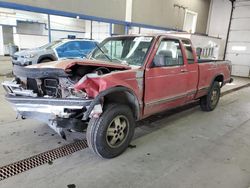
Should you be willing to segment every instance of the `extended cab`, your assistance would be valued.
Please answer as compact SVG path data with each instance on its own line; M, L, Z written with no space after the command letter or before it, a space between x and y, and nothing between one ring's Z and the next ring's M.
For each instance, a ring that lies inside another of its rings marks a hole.
M215 109L220 97L220 87L232 81L230 74L232 69L229 61L199 61L190 40L169 35L154 35L136 36L126 35L107 38L97 47L87 59L83 60L78 59L59 61L23 67L15 66L13 71L17 78L11 82L4 82L3 86L7 92L6 98L14 107L19 115L25 118L33 118L45 122L63 137L65 137L64 130L83 131L87 128L87 139L89 147L98 155L105 158L111 158L119 155L127 148L134 134L135 122L154 114L195 101L200 100L201 109L205 111L211 111Z

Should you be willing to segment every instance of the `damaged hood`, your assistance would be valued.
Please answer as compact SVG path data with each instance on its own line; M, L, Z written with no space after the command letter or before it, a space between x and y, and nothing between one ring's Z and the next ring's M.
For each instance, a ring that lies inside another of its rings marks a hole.
M85 66L83 65L90 66L102 67L113 68L122 70L126 70L131 69L131 67L127 65L116 63L109 62L96 60L84 59L74 59L72 60L62 60L45 63L33 65L32 65L25 67L31 69L38 68L42 68L49 69L47 68L56 69L61 69L66 71L66 70L75 65L80 65Z
M45 63L27 66L25 67L14 65L13 70L13 72L15 76L31 78L35 78L56 77L69 77L68 73L70 72L70 68L74 66L75 65L85 66L100 67L112 68L118 70L127 70L131 69L131 67L123 64L109 62L101 61L86 59L83 60L79 59L73 59L71 60L62 60Z

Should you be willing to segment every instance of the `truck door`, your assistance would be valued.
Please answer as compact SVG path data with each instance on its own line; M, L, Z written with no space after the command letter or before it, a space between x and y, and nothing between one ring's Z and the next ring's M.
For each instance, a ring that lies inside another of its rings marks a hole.
M144 103L145 101L144 115L147 116L164 110L170 108L178 106L186 102L186 93L187 75L186 66L184 62L183 54L180 42L179 40L164 38L162 38L160 42L157 50L152 61L148 65L145 72L145 86Z
M185 71L187 71L187 78L186 87L187 95L186 102L193 100L197 91L199 79L199 69L196 56L196 53L195 53L191 43L189 40L182 40L183 47L185 54L184 53L185 58L184 59L188 62L184 62L186 63L186 66Z

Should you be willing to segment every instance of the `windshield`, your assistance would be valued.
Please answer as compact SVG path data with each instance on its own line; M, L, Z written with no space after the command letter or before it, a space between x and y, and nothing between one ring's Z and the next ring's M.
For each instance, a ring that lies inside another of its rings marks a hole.
M45 45L44 45L40 47L37 48L39 49L50 49L54 47L56 45L62 42L63 41L57 40L59 41L54 41Z
M133 36L128 36L124 37L117 37L109 38L105 40L99 45L97 47L93 52L90 57L92 59L102 60L107 61L120 63L124 64L142 66L143 63L147 53L151 45L153 38L154 37L141 36L137 37Z

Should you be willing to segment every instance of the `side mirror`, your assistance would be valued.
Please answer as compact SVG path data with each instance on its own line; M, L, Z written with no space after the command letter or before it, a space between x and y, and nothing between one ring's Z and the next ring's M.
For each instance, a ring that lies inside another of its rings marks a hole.
M196 47L196 53L199 60L201 58L202 48L198 47L197 49Z

